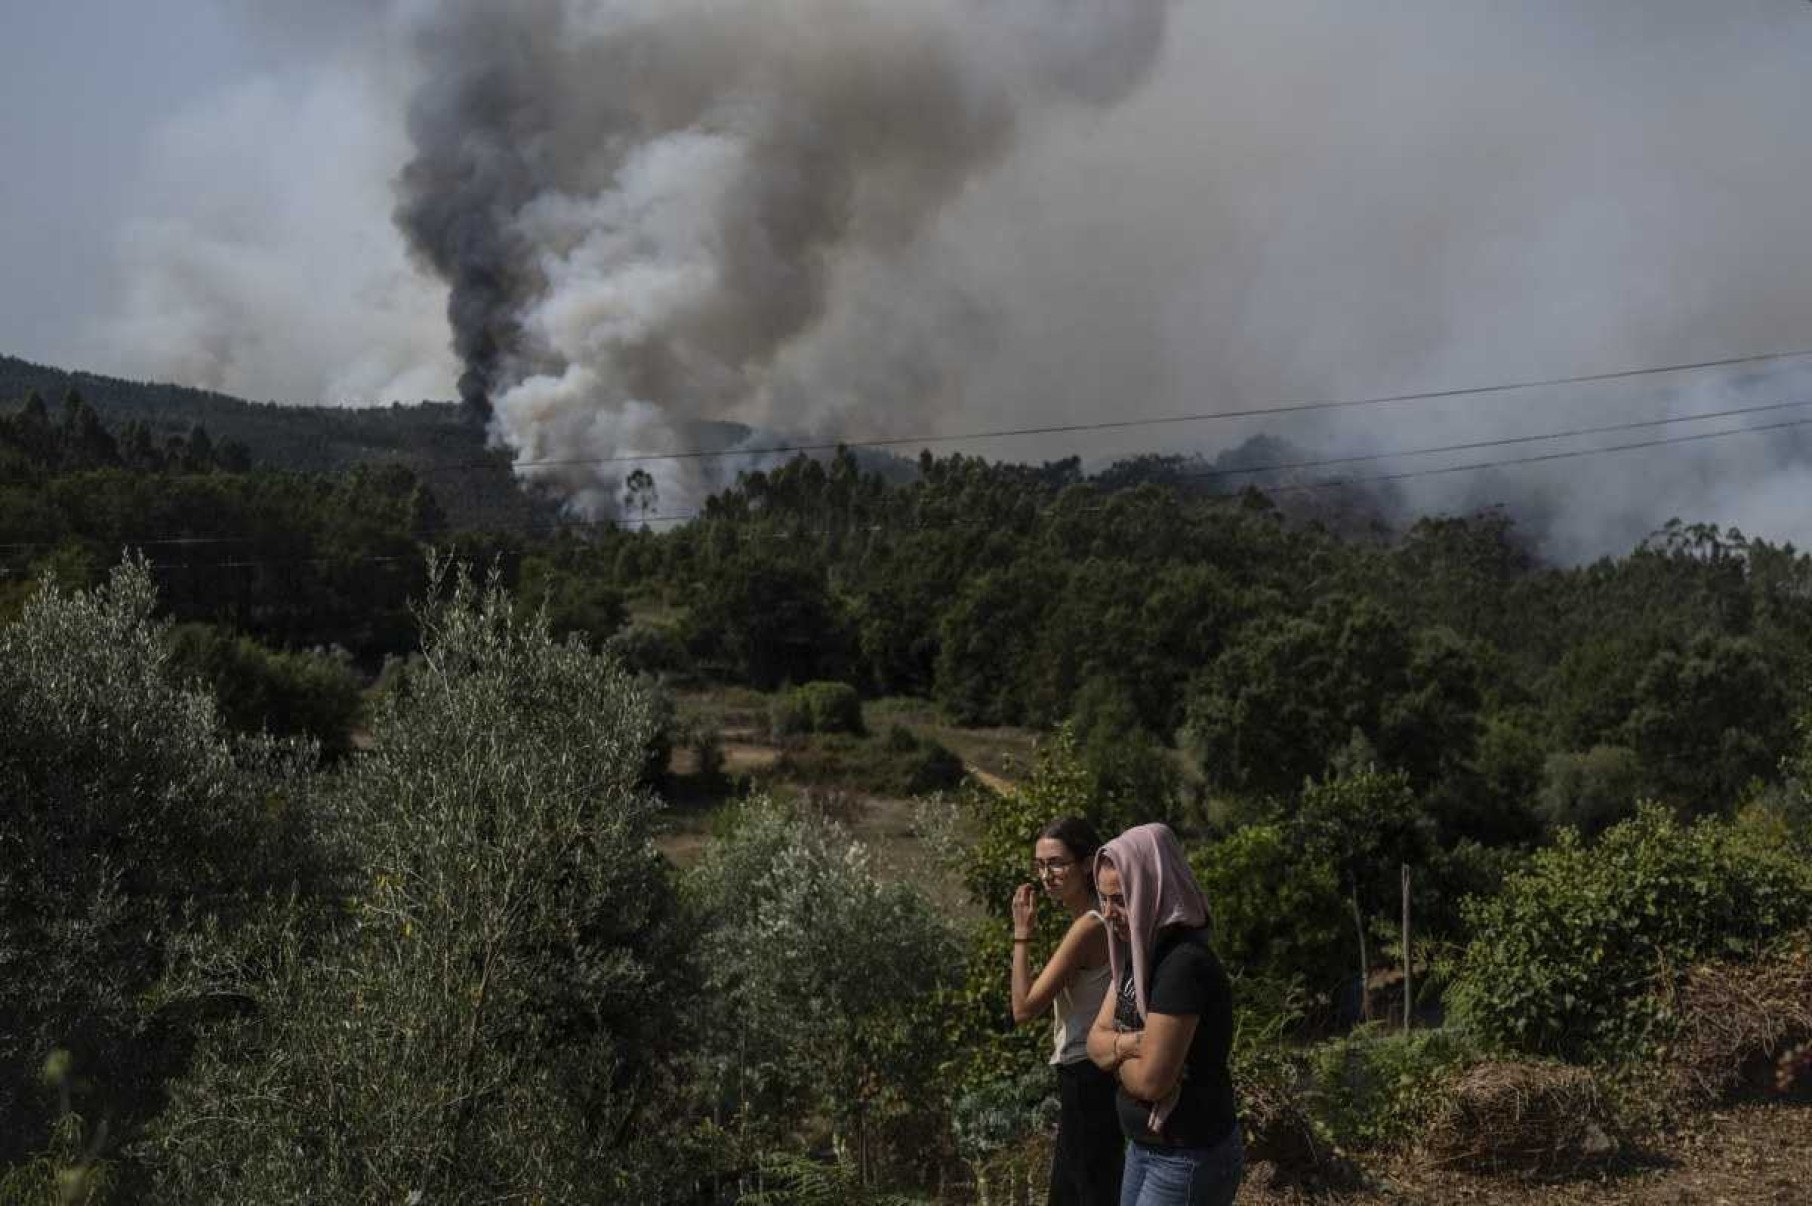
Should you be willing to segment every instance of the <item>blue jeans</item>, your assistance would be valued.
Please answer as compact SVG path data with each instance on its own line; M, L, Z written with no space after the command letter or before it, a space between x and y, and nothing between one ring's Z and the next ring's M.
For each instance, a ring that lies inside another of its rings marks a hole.
M1207 1148L1168 1148L1128 1142L1119 1206L1231 1206L1244 1173L1244 1144L1240 1128L1235 1126L1226 1138Z

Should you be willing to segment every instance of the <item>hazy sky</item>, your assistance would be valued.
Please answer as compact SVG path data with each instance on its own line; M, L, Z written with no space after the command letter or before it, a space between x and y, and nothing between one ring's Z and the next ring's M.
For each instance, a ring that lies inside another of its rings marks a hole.
M40 361L65 362L77 350L77 333L89 324L115 287L120 228L133 210L133 193L143 174L146 143L153 132L185 107L205 100L255 64L212 5L196 0L149 0L129 5L112 0L0 0L7 63L0 75L0 260L7 286L0 294L0 351Z
M142 4L1 1L8 65L0 77L0 353L289 401L368 402L450 396L461 366L449 349L446 284L409 254L393 221L401 166L460 140L433 105L448 77L521 69L549 80L524 142L566 148L544 179L525 155L504 231L537 258L507 320L544 345L499 378L516 447L621 449L634 403L659 419L700 414L848 438L1187 412L1475 384L1812 346L1812 5L1800 0L1190 0L1170 6L1167 26L1103 31L1106 0L513 0L146 0ZM789 173L822 167L814 108L880 115L918 78L994 120L946 163L894 116L900 155L830 161L858 211L809 243L816 275L797 315L725 361L694 329L765 321L759 292L731 300L722 242L744 194L771 208L778 186L747 167L758 152ZM1676 512L1812 540L1796 444L1758 435L1746 454L1628 456L1534 473L1571 553L1619 545ZM1302 423L1284 434L1322 452L1369 451L1779 400L1812 376L1705 376ZM611 127L644 93L609 76L614 40L635 23L695 76L658 117L695 105L703 130ZM777 14L863 69L819 78L789 35L718 35L750 14ZM624 315L633 316L637 355L665 348L664 397L625 396ZM1225 424L1121 444L1215 452L1260 426ZM1493 501L1444 479L1415 490L1431 508ZM982 13L1014 38L955 37L945 62L937 31L968 30ZM713 98L709 53L743 47L722 64L734 95ZM1049 442L984 446L999 457L1068 452ZM825 11L913 14L825 24Z

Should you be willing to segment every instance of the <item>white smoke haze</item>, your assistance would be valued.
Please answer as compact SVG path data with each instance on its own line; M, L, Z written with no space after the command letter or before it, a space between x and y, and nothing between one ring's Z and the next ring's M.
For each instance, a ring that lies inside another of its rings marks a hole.
M1812 346L1811 7L1760 0L1544 0L1511 7L1474 0L1206 0L1186 5L1074 0L598 0L343 3L368 18L359 43L308 37L290 72L313 100L220 105L155 215L178 215L140 257L125 344L230 389L307 401L382 379L463 384L531 475L595 514L614 507L627 464L587 462L689 447L691 419L738 419L781 441L873 438L1201 412L1601 371ZM1619 551L1674 514L1806 543L1802 443L1787 431L1554 464L1416 479L1397 487L1411 506L1440 511L1511 502L1560 558ZM1782 400L1812 382L1787 369L1714 373L1271 420L1165 427L1103 439L998 440L970 448L1005 458L1224 450L1263 430L1327 456L1453 443ZM746 459L654 462L663 512L683 510ZM1379 472L1491 458L1475 455L1384 463Z
M416 154L403 173L398 220L422 256L448 280L465 397L494 412L494 430L521 453L519 466L588 506L615 489L618 458L652 437L655 451L684 445L688 418L764 418L796 433L795 400L839 392L789 380L781 363L825 324L838 331L843 277L892 263L904 274L939 211L1010 150L1030 116L1066 103L1111 104L1143 78L1162 42L1167 0L1015 0L990 6L928 0L672 0L582 6L549 1L498 11L483 4L446 5L426 21L415 40L427 85L410 110ZM661 466L663 499L693 502L706 483L752 460ZM646 419L668 415L666 438Z
M148 147L136 218L118 235L124 285L88 339L90 365L126 376L175 381L245 396L308 404L363 404L448 397L457 369L446 344L444 287L413 265L385 218L392 202L388 180L407 151L400 118L400 81L359 54L338 53L245 84L172 122Z

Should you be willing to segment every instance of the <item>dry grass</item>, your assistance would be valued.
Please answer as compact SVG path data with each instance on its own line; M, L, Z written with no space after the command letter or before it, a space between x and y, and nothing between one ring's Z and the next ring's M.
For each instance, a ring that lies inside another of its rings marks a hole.
M1809 1045L1812 1041L1812 938L1810 934L1771 958L1752 963L1718 963L1692 970L1672 1001L1679 1027L1664 1060L1670 1099L1686 1107L1714 1105L1740 1092L1791 1092L1803 1087Z
M1607 1107L1594 1076L1585 1069L1561 1065L1491 1061L1471 1066L1454 1078L1447 1100L1429 1127L1422 1152L1436 1166L1486 1172L1515 1172L1547 1175L1571 1173L1614 1156L1618 1148Z

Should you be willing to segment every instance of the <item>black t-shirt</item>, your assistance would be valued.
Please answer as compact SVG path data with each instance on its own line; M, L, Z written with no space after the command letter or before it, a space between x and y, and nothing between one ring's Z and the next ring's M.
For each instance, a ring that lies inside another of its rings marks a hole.
M1223 1139L1237 1121L1229 1064L1233 1027L1230 983L1224 968L1208 944L1203 929L1159 936L1149 974L1148 1007L1151 1013L1197 1016L1198 1022L1184 1061L1178 1101L1159 1134L1149 1129L1150 1103L1139 1101L1121 1088L1116 1099L1121 1128L1129 1140L1152 1145L1182 1147L1208 1147ZM1141 1029L1136 1007L1130 959L1119 986L1114 1018L1123 1028Z

